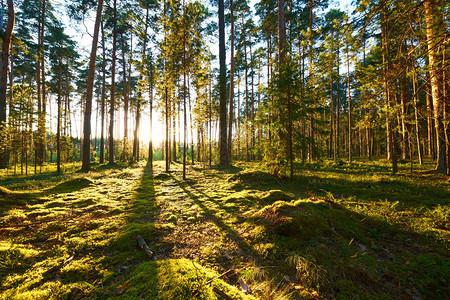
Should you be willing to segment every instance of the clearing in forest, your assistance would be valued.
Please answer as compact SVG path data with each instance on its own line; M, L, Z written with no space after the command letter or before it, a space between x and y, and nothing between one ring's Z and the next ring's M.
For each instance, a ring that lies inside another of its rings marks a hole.
M199 166L189 166L187 180L182 180L181 165L172 163L170 172L164 172L162 162L155 163L153 169L143 163L133 166L97 166L91 173L39 174L26 177L10 175L0 177L0 299L46 299L50 298L91 299L117 298L136 299L240 299L367 298L374 297L397 298L444 298L449 296L449 210L450 189L445 177L434 173L389 175L388 167L381 161L335 165L331 163L299 166L294 181L270 176L261 165L253 164L239 164L228 170L204 169ZM136 236L141 236L153 253L152 259L138 245Z

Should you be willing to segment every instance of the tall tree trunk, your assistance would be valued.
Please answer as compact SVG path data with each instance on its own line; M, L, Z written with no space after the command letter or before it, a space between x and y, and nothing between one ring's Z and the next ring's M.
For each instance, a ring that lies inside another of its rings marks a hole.
M2 37L2 48L0 64L0 130L6 126L7 117L6 114L6 92L7 88L8 68L8 63L10 51L12 32L14 27L15 21L15 16L14 5L13 0L7 0L8 8L8 19L5 31ZM6 151L0 151L0 168L6 168L8 164L8 156ZM7 141L0 140L0 144Z
M271 36L269 35L267 42L267 85L269 88L271 81ZM271 143L272 139L272 132L271 128L272 116L272 109L271 105L272 101L267 100L268 112L268 138L269 144ZM239 107L238 110L239 112Z
M434 133L433 118L434 120L433 113L433 104L431 94L431 90L430 77L429 72L426 72L426 90L427 112L427 132L428 136L427 140L428 148L428 157L430 158L434 158L436 157L435 152L435 142Z
M309 0L309 29L308 35L309 35L308 39L309 53L309 78L308 82L309 90L309 97L313 99L313 93L314 69L313 60L314 62L313 49L313 24L315 0ZM313 154L314 134L313 126L314 122L314 116L312 112L309 116L310 121L309 128L309 149L308 153L310 162L313 158Z
M220 126L219 133L219 164L223 166L228 166L229 164L228 152L227 139L227 121L226 92L226 61L225 38L225 33L224 10L224 0L219 0L218 4L219 8L219 21L218 19L219 27L219 61L220 65L219 72L219 128Z
M172 101L172 105L174 105L171 107L172 115L172 161L176 162L177 160L177 154L176 135L176 106L175 101ZM176 100L175 99L175 91L174 89L172 99Z
M334 130L334 86L333 67L331 67L330 80L330 85L331 89L330 94L330 133L329 137L330 141L329 148L329 158L333 157L334 161L336 161L336 154L334 146L334 140L333 136Z
M402 159L406 160L409 153L408 145L410 140L410 136L409 127L406 120L407 116L406 98L408 93L406 79L407 81L406 74L402 74L399 80L400 80L400 110L401 132L402 136L401 143ZM407 63L405 60L405 64Z
M150 136L148 154L148 160L150 163L151 168L153 168L153 138L152 134L153 124L152 125L153 119L153 72L152 57L150 52L149 71L149 106L150 126L149 125Z
M237 136L238 140L237 151L237 158L240 159L241 159L240 150L241 152L241 132L240 128L241 124L240 119L240 84L238 84L238 96L237 113L236 117L237 127ZM269 142L270 140L270 122L269 125ZM240 83L240 75L238 70L238 79ZM269 123L270 121L270 115L269 116ZM270 110L269 113L270 114Z
M127 69L125 55L125 46L123 32L121 36L122 52L123 76L123 86L124 108L124 126L123 147L123 160L126 161L127 159L128 133L128 124L129 102L129 97L127 79Z
M287 118L286 124L285 124L287 133L284 137L283 130L279 131L281 132L280 140L285 140L285 151L286 157L289 162L290 175L291 181L294 175L293 166L292 123L291 110L290 83L288 77L287 71L287 67L285 62L286 52L286 34L285 21L284 4L284 0L278 0L278 49L279 61L280 85L280 89L279 93L285 97L286 97L286 111L282 111L283 114L287 114L285 117L280 115L280 121ZM281 103L283 103L285 99L281 99Z
M42 75L41 70L44 66L42 60L44 59L40 56L43 56L43 42L45 22L45 2L43 0L41 10L41 20L38 24L38 49L36 67L36 76L37 98L37 112L38 126L37 133L36 146L37 152L35 153L35 157L42 157L41 153L43 148L43 139L41 138L44 134L45 126L45 117L43 114L42 103L43 103L41 90L42 86L42 81L41 77Z
M250 62L251 82L251 93L250 112L250 116L251 124L250 128L251 134L251 146L254 147L255 143L255 128L254 124L255 112L254 105L255 101L254 96L254 59L252 51L252 47L251 40L250 41ZM253 161L255 158L255 154L253 151L252 157Z
M352 161L352 143L353 145L352 138L352 113L351 96L350 75L350 58L349 45L349 41L346 42L347 62L347 91L348 111L348 147L349 163L353 162Z
M394 127L392 119L393 112L392 93L390 89L389 82L390 82L389 78L391 70L390 71L389 50L389 40L388 36L389 32L388 21L387 23L385 12L386 8L383 6L381 13L381 24L382 46L383 72L384 85L386 101L387 110L386 114L386 118L388 153L390 153L390 158L392 162L392 170L393 174L397 174L397 159L395 137Z
M437 144L437 161L436 170L441 171L446 170L446 148L443 119L443 97L442 93L443 89L443 77L442 64L443 42L444 37L443 30L445 29L442 14L439 10L442 5L442 0L425 0L424 2L427 40L430 78L432 94Z
M420 165L423 165L423 158L422 151L420 143L420 135L419 128L420 130L418 117L417 98L417 74L415 68L413 67L414 68L413 79L413 95L414 93L413 100L414 109L415 125L416 141L419 160Z
M92 104L93 90L95 70L95 64L96 60L99 31L101 18L102 16L103 0L99 0L97 10L97 12L94 30L93 40L90 59L87 83L86 102L84 118L84 132L83 149L82 170L86 172L90 170L90 146L91 124L91 114Z
M190 128L191 146L191 155L192 165L194 165L194 157L195 159L194 150L194 145L193 122L191 105L190 88L190 82L188 79L188 98L189 112Z
M450 105L450 101L448 92L449 88L448 78L449 74L449 70L444 68L443 73L443 116L444 132L446 148L446 155L445 159L446 165L446 174L450 176L450 140L449 123ZM446 64L446 57L447 49L444 48L443 52L442 65L445 66Z
M187 179L186 178L186 158L187 136L187 117L186 92L186 67L187 69L186 62L186 22L185 24L186 16L185 5L184 0L183 1L183 62L182 60L183 66L183 180Z
M104 163L104 146L105 142L104 138L105 116L105 112L106 84L106 59L105 40L103 24L103 19L101 23L102 41L102 79L101 102L101 123L100 152L100 156L99 161L101 164Z
M165 90L165 157L166 155L165 160L166 172L168 172L170 168L170 158L169 139L169 119L170 119L169 115L170 115L169 111L168 92L168 88L166 85Z
M336 157L339 158L340 156L340 105L340 90L339 85L340 87L340 83L339 76L340 78L339 69L339 50L337 60L338 63L337 68L337 74L336 78L337 82L336 84L337 88L336 99L336 111L335 116L336 114L335 127L335 148L334 152L336 153Z
M229 112L228 135L228 152L229 164L232 160L232 130L233 122L234 100L234 72L235 68L234 47L234 14L233 0L230 0L230 7L231 29L231 47L230 45L231 55L230 78L230 84L229 107Z
M210 169L212 165L212 142L213 138L212 129L212 84L213 83L209 82L209 129L210 133L209 152L209 165Z
M13 95L14 77L14 57L15 56L11 55L10 60L9 82L10 89L9 90L10 112L11 111L15 108L12 107L15 107ZM17 147L12 147L13 151L14 163L14 174L16 174L17 154ZM16 141L17 129L17 120L13 120L13 124L14 132L13 141ZM8 154L6 155L7 159L6 165L8 166L9 157ZM0 64L1 66L1 61Z
M44 43L45 22L46 10L46 0L42 0L42 5L40 26L39 39L39 47L38 60L39 66L37 69L39 79L37 84L42 88L37 90L39 94L38 99L40 106L38 114L38 133L36 149L35 160L35 165L37 164L42 165L45 155L45 143L46 137L45 126L46 110L45 75Z
M61 69L62 68L61 61L61 57L59 57L58 74L58 83L57 114L57 131L56 135L57 139L57 156L56 160L57 164L57 172L61 174L61 142L60 144L61 136L61 129L60 131L61 125L61 95L62 91L61 84L61 76L62 78Z
M138 88L136 115L133 144L133 161L139 161L139 132L140 124L141 110L141 106L142 90ZM147 34L148 26L149 12L149 8L147 8L146 11L145 25L143 41L142 60L140 66L139 82L141 82L143 77L145 60L146 60L146 52Z
M244 64L245 70L244 75L245 85L244 83L245 89L245 110L244 114L245 130L245 136L246 156L246 160L248 163L249 159L249 146L248 142L249 136L249 125L248 127L249 119L249 102L248 97L249 99L248 92L248 74L247 53L247 47L245 28L244 16L242 14L242 20L243 28L242 32L243 36L244 50Z
M114 164L114 122L115 100L115 82L116 60L116 54L117 32L117 15L116 0L114 0L113 3L113 36L111 72L111 88L110 92L111 94L110 115L109 120L110 124L109 129L109 164Z

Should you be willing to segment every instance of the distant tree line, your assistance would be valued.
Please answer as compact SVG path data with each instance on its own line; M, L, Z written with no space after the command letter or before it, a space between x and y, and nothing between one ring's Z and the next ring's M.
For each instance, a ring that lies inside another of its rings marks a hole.
M90 59L80 57L77 43L68 35L49 0L19 0L15 10L13 1L8 0L1 19L2 52L0 70L0 166L26 169L31 162L36 169L52 160L55 153L59 172L62 162L82 160L82 169L88 171L92 160L113 163L117 160L135 162L144 157L153 162L155 146L150 138L148 153L143 153L140 132L143 113L153 119L159 111L161 128L145 128L145 132L163 131L165 138L161 149L167 172L172 161L182 160L184 178L187 164L197 161L211 166L213 162L225 167L237 160L265 161L273 174L294 176L295 164L326 158L335 160L386 156L392 163L392 171L396 174L398 159L422 164L425 156L436 160L436 169L450 174L449 107L449 4L442 0L400 1L357 1L346 11L330 7L328 0L260 0L251 10L249 0L233 0L205 3L197 1L114 0L102 1L71 0L63 9L74 23L81 23L91 16L95 16ZM216 61L210 45L219 45L218 68L213 67ZM121 139L115 139L119 115L123 125ZM83 120L81 128L74 128L75 111ZM92 132L93 122L100 132Z

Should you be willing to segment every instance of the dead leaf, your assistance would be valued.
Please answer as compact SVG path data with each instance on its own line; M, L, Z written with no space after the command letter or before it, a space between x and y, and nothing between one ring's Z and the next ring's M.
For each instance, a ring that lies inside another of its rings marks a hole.
M123 285L119 285L116 289L116 294L118 295L122 295L123 293L124 287L126 287L130 281L128 279Z
M304 287L300 285L294 285L294 289L297 290L304 290Z
M116 289L116 294L118 295L122 295L123 293L123 287L122 286L118 286Z
M319 295L317 291L315 291L311 293L311 296L315 298L316 299L320 298L319 297Z
M240 278L238 281L239 284L242 292L246 294L251 292L251 288L243 281L244 280Z

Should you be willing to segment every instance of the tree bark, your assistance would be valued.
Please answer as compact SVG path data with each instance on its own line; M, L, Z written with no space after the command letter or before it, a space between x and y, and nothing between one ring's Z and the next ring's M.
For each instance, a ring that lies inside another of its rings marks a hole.
M142 90L138 89L137 99L136 112L136 116L134 132L133 143L133 161L139 161L139 133L141 113L141 106ZM147 8L146 11L145 25L143 41L142 59L140 67L139 82L141 82L143 77L145 60L146 56L147 33L148 27L149 12L149 8Z
M392 94L389 85L390 68L389 53L389 40L388 36L389 30L385 14L385 6L381 12L381 24L382 46L383 73L384 86L386 102L387 109L386 116L386 130L387 134L388 154L392 162L392 173L396 174L398 170L397 167L397 159L396 150L395 135L392 118L393 113L391 110L393 109L392 98Z
M86 172L90 170L90 146L91 124L91 118L92 102L94 81L96 57L99 32L101 18L102 16L103 0L99 0L97 10L97 12L94 30L93 40L90 59L87 83L86 102L85 106L84 123L84 132L83 149L82 170Z
M187 114L186 109L187 111L186 98L186 24L185 22L186 18L185 5L183 0L183 62L182 60L183 66L183 180L187 179L186 178L186 158L187 136Z
M99 161L101 164L104 163L104 146L105 142L104 138L105 116L105 112L106 84L106 61L105 40L103 24L103 19L101 23L102 41L102 80L101 103L101 125L100 152L100 156Z
M0 130L5 127L6 128L7 115L6 114L6 92L7 88L8 68L8 64L10 52L12 33L14 27L15 21L15 16L14 5L13 0L7 0L8 10L8 19L5 31L3 36L2 43L2 48L0 66ZM8 163L8 156L6 151L0 151L0 168L6 168ZM0 143L4 143L7 141L0 141Z
M435 140L434 136L433 115L433 104L431 95L430 78L429 72L426 72L426 90L427 112L427 132L428 136L427 140L428 152L428 157L430 158L434 158L436 157L435 152Z
M149 125L150 136L148 154L148 160L150 163L151 169L153 166L153 138L152 133L153 125L152 127L153 117L153 69L151 53L150 52L149 71L149 106L150 126Z
M129 101L128 87L127 80L127 71L125 55L125 46L123 32L121 35L122 54L123 74L123 86L124 108L124 126L123 147L123 154L122 156L124 161L128 160L127 159L128 133L128 123Z
M235 68L234 47L234 13L233 0L230 0L230 7L231 29L231 44L230 48L231 54L230 79L230 84L229 107L229 112L228 135L228 150L229 164L232 160L232 130L233 122L234 100L234 72Z
M350 76L350 58L349 45L349 41L346 41L347 62L347 89L348 109L348 147L349 163L353 162L352 161L352 143L353 145L352 138L352 112L351 97Z
M219 135L219 164L222 166L229 166L227 139L227 123L226 92L226 61L225 38L224 8L224 0L219 0L218 4L219 8L219 21L218 19L219 27L219 62L220 66L219 71Z
M57 138L57 156L56 160L57 164L57 172L61 174L61 145L60 141L61 137L61 129L60 131L61 125L61 95L62 91L61 86L61 76L62 78L61 70L62 66L61 65L61 57L59 57L58 74L58 88L57 109L57 134L56 132Z
M35 155L35 173L36 171L36 164L42 165L45 155L45 142L46 138L45 127L46 101L45 96L45 71L44 48L44 38L45 24L46 4L45 0L42 3L41 19L40 23L39 40L38 65L37 69L38 101L38 132Z
M168 172L170 167L170 158L169 139L169 112L168 92L168 88L166 85L165 90L165 153L166 155L165 160L166 172Z
M249 146L248 142L249 134L249 125L248 127L249 119L248 117L249 113L248 86L248 74L247 53L247 47L245 28L244 16L242 16L242 22L243 30L242 30L244 49L244 65L245 69L244 73L245 87L245 113L244 111L245 116L244 120L245 124L245 134L246 156L246 160L248 163L249 159Z
M114 121L115 99L115 79L116 57L117 23L117 17L116 0L114 0L113 9L113 23L114 21L113 30L113 36L111 72L111 91L110 89L111 96L110 103L111 101L110 108L110 115L109 120L110 124L109 129L109 164L114 164Z
M427 40L428 52L429 68L433 105L435 126L436 130L437 150L437 159L436 170L441 171L446 171L446 147L444 130L443 117L443 79L442 63L443 43L444 34L441 30L445 29L442 14L439 10L442 5L442 1L438 0L425 0L424 2Z

